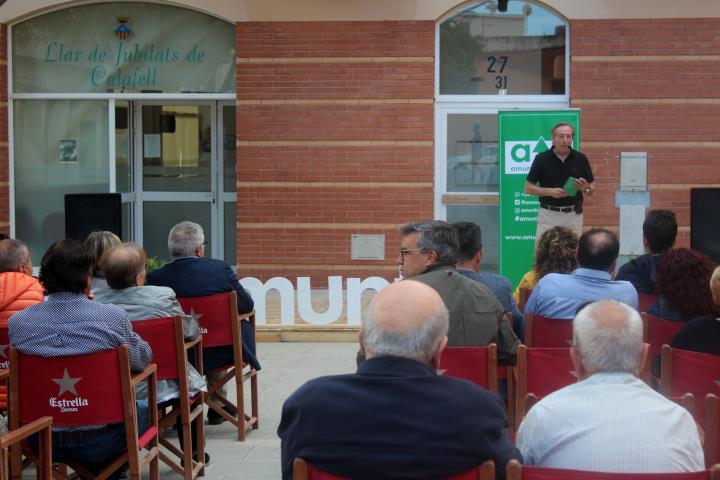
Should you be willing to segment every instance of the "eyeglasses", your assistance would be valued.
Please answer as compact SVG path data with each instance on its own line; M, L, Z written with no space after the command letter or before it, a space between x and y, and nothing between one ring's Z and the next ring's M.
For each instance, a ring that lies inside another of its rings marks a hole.
M404 262L406 258L406 254L411 252L414 251L422 251L425 249L419 248L414 248L410 249L402 248L400 251L401 257L403 262Z

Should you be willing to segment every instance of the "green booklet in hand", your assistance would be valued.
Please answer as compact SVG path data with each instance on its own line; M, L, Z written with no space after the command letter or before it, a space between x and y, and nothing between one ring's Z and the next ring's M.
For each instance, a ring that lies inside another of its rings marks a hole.
M578 189L575 185L576 179L573 177L569 177L566 181L562 188L567 193L569 197L573 197L577 194L579 190Z

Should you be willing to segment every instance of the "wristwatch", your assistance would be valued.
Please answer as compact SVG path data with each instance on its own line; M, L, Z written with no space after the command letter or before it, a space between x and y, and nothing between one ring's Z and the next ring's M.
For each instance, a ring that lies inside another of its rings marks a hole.
M591 193L591 189L589 187L585 189L584 192L584 193L588 194Z

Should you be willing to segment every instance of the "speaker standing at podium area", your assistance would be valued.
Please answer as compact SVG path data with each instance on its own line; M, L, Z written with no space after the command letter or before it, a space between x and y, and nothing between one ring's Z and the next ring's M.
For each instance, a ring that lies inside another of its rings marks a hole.
M562 226L572 229L579 237L582 233L583 221L583 196L592 196L594 189L594 177L588 159L582 152L572 149L574 133L573 127L567 123L557 123L552 130L552 148L537 155L532 164L525 183L525 193L539 197L540 207L537 219L536 243L544 231L556 226Z

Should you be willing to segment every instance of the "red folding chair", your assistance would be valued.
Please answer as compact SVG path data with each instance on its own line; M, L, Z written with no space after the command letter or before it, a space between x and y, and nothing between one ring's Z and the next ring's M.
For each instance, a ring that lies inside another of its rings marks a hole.
M485 347L446 347L440 358L439 369L444 370L443 375L465 379L491 391L497 393L498 391L497 376L497 345L493 343Z
M720 465L715 465L711 469L698 472L670 473L611 473L539 467L522 466L517 460L508 461L506 480L720 480Z
M293 465L293 480L349 480L349 478L334 475L329 473L323 472L301 458L295 458ZM447 478L442 480L495 480L495 469L493 460L487 460L479 466L465 472Z
M517 355L517 377L515 381L515 402L517 425L524 418L525 414L534 401L577 381L573 365L568 348L529 348L524 345L519 345ZM526 404L529 398L530 403Z
M672 348L667 345L663 345L661 354L662 364L661 368L660 389L663 394L669 397L679 397L687 393L692 393L695 398L702 399L709 393L720 396L720 356L718 356ZM696 409L694 417L702 425L704 421L704 409Z
M649 346L648 362L651 362L661 351L662 345L669 344L674 337L686 324L686 322L666 320L646 313L642 313L644 342L649 343L650 347Z
M572 345L573 337L573 320L553 319L533 314L534 313L526 313L524 319L525 326L524 339L524 344L528 347L555 348L566 348Z
M232 346L234 354L234 362L215 370L224 371L223 375L214 382L208 381L208 391L205 397L205 403L213 410L237 427L239 441L244 441L248 430L259 428L257 371L243 361L242 352L241 320L246 319L250 322L253 332L255 332L255 311L238 316L236 293L233 291L209 296L177 298L185 312L196 317L201 327L203 347ZM236 399L235 404L219 393L219 389L234 378L236 386ZM245 414L244 395L244 385L245 381L250 381L251 393L251 415ZM231 415L223 409L222 404L237 416Z
M138 435L135 396L135 386L142 381L148 381L148 402L156 402L156 367L152 363L142 372L131 376L127 346L121 346L115 349L85 355L62 357L43 357L22 354L14 348L10 347L10 370L11 374L10 403L10 429L15 432L23 424L27 424L41 417L51 416L55 426L77 426L124 423L128 448L116 456L101 473L93 474L79 464L67 464L83 478L105 478L128 462L130 478L139 480L142 467L150 463L150 479L155 480L159 479L157 409L149 408L150 426L142 435ZM20 478L20 455L13 451L13 478ZM34 453L26 449L29 458L34 459ZM64 473L57 469L56 474L62 477Z
M178 380L179 388L179 399L166 414L165 407L160 409L159 429L160 433L159 443L177 458L182 459L182 463L178 464L176 460L166 455L164 451L160 451L160 459L187 480L191 480L198 475L204 475L204 444L203 395L202 391L191 398L188 378L187 351L192 348L195 352L195 358L199 358L199 371L202 372L202 359L201 338L188 342L184 341L182 318L178 316L131 321L133 330L151 346L153 353L153 360L157 365L157 380ZM163 436L162 432L173 427L179 416L182 427L183 439L181 450ZM193 459L191 427L194 423L195 439L197 450Z
M638 292L638 308L639 312L645 312L653 305L654 305L657 300L659 295L654 293L642 293Z

